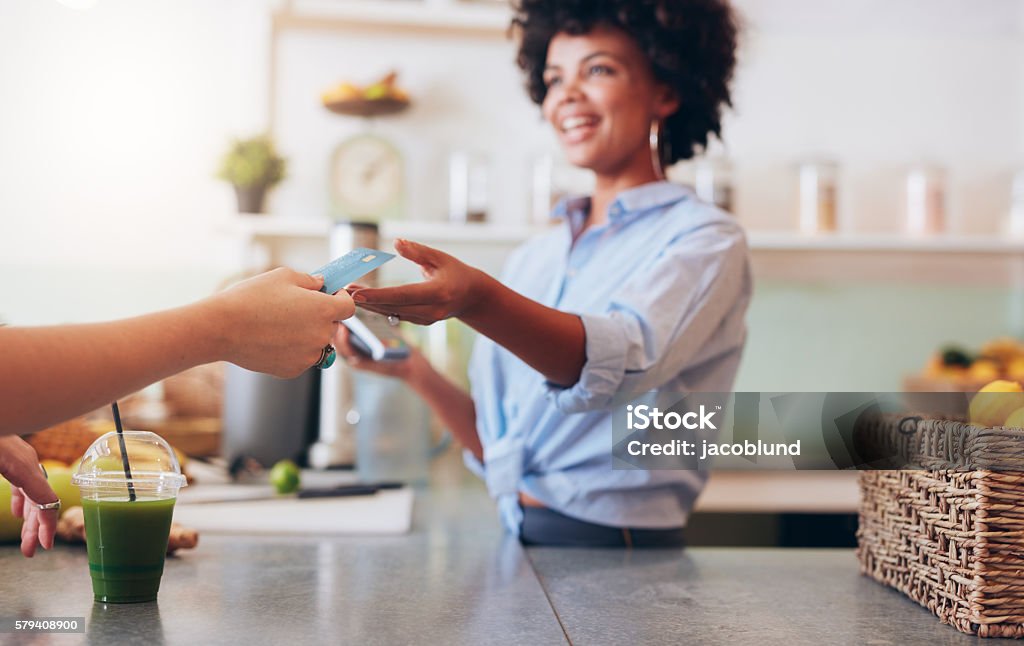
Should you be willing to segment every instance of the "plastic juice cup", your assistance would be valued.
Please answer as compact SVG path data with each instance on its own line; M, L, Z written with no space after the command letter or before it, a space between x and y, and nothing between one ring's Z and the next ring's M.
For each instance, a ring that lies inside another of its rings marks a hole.
M86 452L71 481L80 488L84 515L89 566L95 600L107 603L128 603L154 601L157 597L163 570L174 506L178 491L186 482L174 453L165 440L152 432L124 431L123 438L131 477L126 476L119 438L115 432L107 433L95 441Z

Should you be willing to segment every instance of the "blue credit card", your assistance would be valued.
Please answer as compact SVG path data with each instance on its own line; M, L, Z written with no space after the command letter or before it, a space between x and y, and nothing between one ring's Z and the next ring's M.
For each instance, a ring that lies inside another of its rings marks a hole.
M394 254L366 248L356 248L311 273L323 275L324 279L324 287L320 290L329 294L334 294L356 280L394 258Z

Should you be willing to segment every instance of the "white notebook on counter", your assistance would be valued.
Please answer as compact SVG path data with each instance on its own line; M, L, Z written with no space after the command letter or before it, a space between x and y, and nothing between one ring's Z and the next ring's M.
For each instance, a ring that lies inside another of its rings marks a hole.
M240 501L207 502L207 496L193 496L183 495L175 507L174 520L182 525L210 533L238 533L280 535L298 534L305 535L395 535L408 533L411 529L414 494L412 489L407 488L383 490L371 495L302 499L292 498L257 500L243 500L247 496L239 495Z

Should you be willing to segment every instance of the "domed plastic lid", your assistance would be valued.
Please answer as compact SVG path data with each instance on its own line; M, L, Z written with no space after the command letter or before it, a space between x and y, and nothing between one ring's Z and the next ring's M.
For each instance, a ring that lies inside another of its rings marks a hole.
M179 463L172 449L164 439L154 433L145 431L123 431L123 438L130 478L126 474L120 441L116 432L108 432L96 440L85 453L71 481L82 488L128 491L129 486L139 493L148 494L176 495L178 489L187 484Z

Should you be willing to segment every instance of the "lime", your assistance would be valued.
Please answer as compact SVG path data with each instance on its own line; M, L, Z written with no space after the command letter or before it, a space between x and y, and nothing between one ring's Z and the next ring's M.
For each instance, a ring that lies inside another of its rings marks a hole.
M269 474L269 480L279 494L286 494L294 492L298 490L300 483L300 469L292 460L281 460L274 465Z

